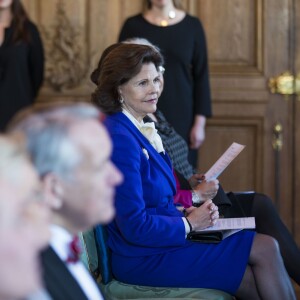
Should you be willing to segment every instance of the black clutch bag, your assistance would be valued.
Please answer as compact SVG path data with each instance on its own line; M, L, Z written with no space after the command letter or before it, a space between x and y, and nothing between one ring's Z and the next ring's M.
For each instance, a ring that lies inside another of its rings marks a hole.
M187 235L187 239L195 242L208 243L218 243L222 241L224 237L224 235L223 231L216 231L210 232L208 231L204 232L200 232L192 231Z

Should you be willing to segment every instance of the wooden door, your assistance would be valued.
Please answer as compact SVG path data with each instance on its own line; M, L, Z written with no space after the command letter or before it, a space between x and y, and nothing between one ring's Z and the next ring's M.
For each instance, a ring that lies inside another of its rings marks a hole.
M279 201L277 205L289 228L294 229L295 223L292 217L295 206L293 184L295 168L294 134L295 124L295 96L284 96L270 93L268 85L269 78L292 68L294 63L293 58L293 39L291 35L295 33L292 4L294 2L287 0L221 0L207 1L203 0L198 2L198 14L203 22L207 36L210 59L211 83L214 117L208 122L206 142L199 152L199 166L202 170L206 170L226 148L234 141L247 145L245 149L220 178L225 188L232 190L254 190L266 193ZM282 125L283 148L278 152L274 151L273 145L274 139L274 126L278 123Z
M300 104L296 96L285 96L270 93L268 85L269 78L288 70L292 72L300 71L300 35L298 30L300 23L300 0L199 0L196 5L197 14L202 21L206 32L208 43L208 51L210 59L211 85L214 117L208 121L206 142L199 151L199 169L205 172L233 141L246 145L245 149L220 177L220 181L226 190L253 190L267 194L272 197L276 206L285 223L293 233L296 240L300 245L300 202L298 197L300 186L298 180L300 173L299 159L300 149L299 116ZM274 149L275 136L274 132L276 124L280 124L282 131L279 135L282 140L282 149Z

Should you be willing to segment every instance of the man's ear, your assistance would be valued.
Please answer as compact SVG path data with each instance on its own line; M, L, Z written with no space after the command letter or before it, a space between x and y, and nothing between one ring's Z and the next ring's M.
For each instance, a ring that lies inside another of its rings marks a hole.
M45 201L46 203L51 209L56 210L60 209L63 203L63 188L59 179L52 173L47 173L49 174L44 175L41 181L42 186L45 197Z

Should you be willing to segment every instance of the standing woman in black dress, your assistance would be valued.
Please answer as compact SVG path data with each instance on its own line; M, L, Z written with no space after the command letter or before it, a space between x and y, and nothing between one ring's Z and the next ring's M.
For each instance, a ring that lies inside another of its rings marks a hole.
M7 123L18 110L33 103L34 100L43 81L44 63L44 55L42 42L37 28L29 19L20 0L0 0L0 132L4 129Z
M191 149L189 158L192 165L196 168L197 160L197 150L201 145L205 138L205 128L206 118L212 116L210 94L207 53L205 36L203 28L199 19L188 14L183 10L180 1L176 0L144 0L147 9L144 12L129 18L125 22L120 32L119 41L123 41L127 39L136 37L145 38L155 45L159 47L165 59L165 69L164 77L165 81L164 90L160 98L158 107L163 113L168 121L175 129L188 143Z

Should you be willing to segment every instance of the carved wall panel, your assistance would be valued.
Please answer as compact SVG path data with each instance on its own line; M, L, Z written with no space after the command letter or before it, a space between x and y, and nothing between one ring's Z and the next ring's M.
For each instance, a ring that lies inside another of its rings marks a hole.
M198 8L198 15L202 21L206 31L211 68L212 73L230 74L239 72L239 74L248 73L260 74L262 67L263 48L262 47L262 11L263 0L216 0L212 1L200 0Z
M38 26L43 40L45 51L45 78L43 87L40 93L38 101L58 101L68 99L72 99L76 100L76 98L86 100L91 88L87 79L90 74L92 53L91 48L89 19L91 2L87 0L58 0L48 1L26 0L24 3L29 15Z
M38 98L38 102L59 101L68 99L79 100L89 100L90 94L94 87L89 79L89 75L96 65L103 50L109 45L117 41L118 35L121 27L125 19L129 16L139 13L143 9L142 0L54 0L50 1L42 0L23 0L24 5L31 18L39 27L45 47L46 57L46 62L45 81ZM184 0L183 3L185 8L190 12L195 14L197 11L198 1L192 0Z
M65 35L66 39L73 39L75 44L72 50L66 49L66 53L60 55L66 66L62 70L68 65L73 65L73 76L71 67L65 77L69 76L69 82L62 83L60 82L68 79L53 77L54 72L46 74L47 79L41 94L44 101L46 97L77 96L85 97L92 87L87 75L91 72L104 48L116 41L123 21L129 16L136 14L142 10L142 0L136 0L55 0L51 1L39 0L23 0L25 6L33 20L38 24L42 32L47 52L47 70L62 66L54 59L51 48L51 43L57 46L59 42L54 42L54 32L59 20L58 6L63 5L65 16L70 26L69 32L61 25L61 36ZM223 79L214 78L214 75L225 74L259 74L262 70L262 60L263 56L262 45L262 38L263 0L216 0L212 1L202 0L184 0L183 3L186 10L190 13L199 17L204 25L207 37L213 90L219 90L223 83ZM72 63L71 56L78 57ZM78 67L75 71L74 65Z

